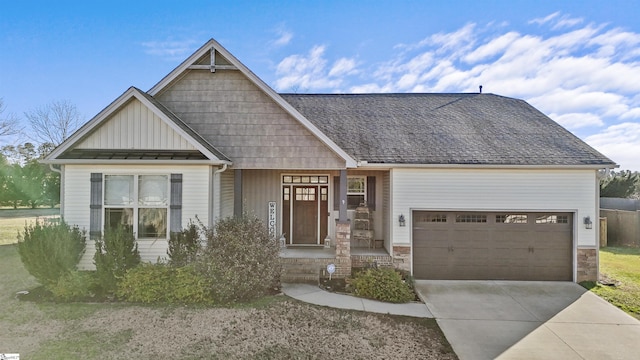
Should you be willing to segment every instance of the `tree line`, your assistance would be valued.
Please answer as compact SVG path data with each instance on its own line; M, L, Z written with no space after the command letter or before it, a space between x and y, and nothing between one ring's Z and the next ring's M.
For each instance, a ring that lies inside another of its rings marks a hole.
M35 208L44 205L52 207L60 203L60 174L50 167L39 162L74 132L81 124L83 120L75 105L67 100L55 101L23 113L26 121L22 121L15 113L7 113L4 101L0 97L0 206L25 207Z

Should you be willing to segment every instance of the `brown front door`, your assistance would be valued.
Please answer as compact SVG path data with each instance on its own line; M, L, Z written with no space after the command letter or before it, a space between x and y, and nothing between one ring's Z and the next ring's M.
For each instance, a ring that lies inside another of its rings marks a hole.
M296 244L318 244L318 227L319 195L317 186L293 186L293 242Z

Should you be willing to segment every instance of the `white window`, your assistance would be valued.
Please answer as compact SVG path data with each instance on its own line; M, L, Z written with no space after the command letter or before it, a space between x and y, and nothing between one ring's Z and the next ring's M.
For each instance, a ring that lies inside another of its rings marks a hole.
M347 179L347 209L355 209L363 203L366 203L366 176L349 176Z
M105 175L104 214L104 220L105 228L114 228L121 224L137 234L137 238L167 238L169 198L169 183L167 175Z

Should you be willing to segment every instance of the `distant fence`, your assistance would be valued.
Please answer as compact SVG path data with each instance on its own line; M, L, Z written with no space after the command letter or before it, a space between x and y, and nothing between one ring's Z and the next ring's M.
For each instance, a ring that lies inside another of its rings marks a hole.
M606 217L607 231L606 240L608 246L623 246L640 247L640 211L614 210L600 208L600 217Z
M617 198L602 197L600 200L600 209L620 210L635 211L640 210L640 200L636 199Z

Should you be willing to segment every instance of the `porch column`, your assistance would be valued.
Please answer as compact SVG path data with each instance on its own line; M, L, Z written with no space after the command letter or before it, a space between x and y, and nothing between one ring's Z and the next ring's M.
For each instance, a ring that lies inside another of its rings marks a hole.
M340 174L339 189L336 190L339 191L339 222L347 222L347 174L346 169L342 169L344 170L340 170Z
M234 217L242 217L243 213L242 180L242 169L235 169L234 172Z
M335 260L336 264L336 277L346 277L351 275L351 267L352 265L350 252L351 238L351 225L347 218L347 174L346 169L340 171L339 189L335 189L339 192L339 218L336 224L335 246L336 250Z

